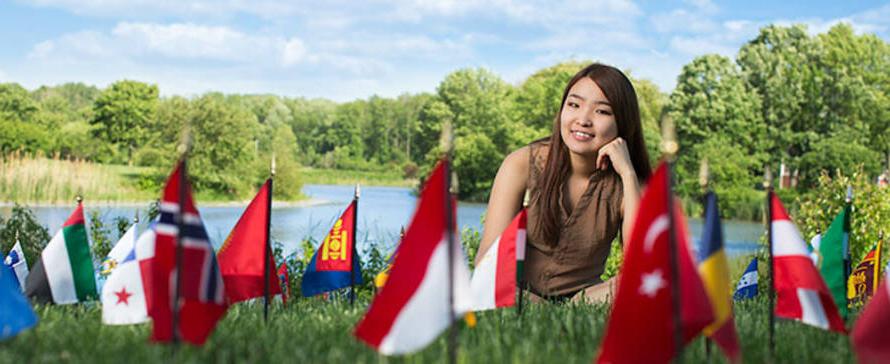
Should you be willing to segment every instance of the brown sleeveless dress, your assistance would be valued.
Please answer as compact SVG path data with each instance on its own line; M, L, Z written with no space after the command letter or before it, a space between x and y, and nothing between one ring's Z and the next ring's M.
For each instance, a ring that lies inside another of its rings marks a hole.
M529 185L530 193L528 214L526 259L524 263L524 279L528 289L540 297L567 298L588 287L601 282L600 276L604 270L611 246L622 225L621 210L623 195L623 189L620 177L612 168L596 171L590 176L587 187L572 211L568 211L564 203L565 193L561 188L559 199L561 228L559 238L555 245L550 244L538 233L537 224L541 213L538 202L541 197L537 185L547 158L549 142L545 140L530 144Z

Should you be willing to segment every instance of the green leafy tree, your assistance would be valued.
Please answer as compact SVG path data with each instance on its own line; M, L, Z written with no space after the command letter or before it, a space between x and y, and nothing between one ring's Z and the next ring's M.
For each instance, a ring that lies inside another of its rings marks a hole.
M146 135L152 122L156 116L159 92L157 86L135 81L126 80L116 82L103 91L94 104L94 117L90 123L96 126L92 133L110 146L112 155L124 156L123 160L129 163L133 161L133 153L149 139ZM118 157L112 160L120 160Z
M7 218L0 217L0 248L3 252L7 252L15 245L17 237L21 244L27 261L29 265L35 264L37 258L51 238L48 229L40 224L31 209L25 206L16 204L12 207L10 216Z

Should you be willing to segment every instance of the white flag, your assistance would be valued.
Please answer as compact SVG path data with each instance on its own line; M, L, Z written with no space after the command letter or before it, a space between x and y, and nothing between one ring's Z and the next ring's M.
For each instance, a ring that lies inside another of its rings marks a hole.
M25 282L29 272L25 256L19 241L16 241L16 243L5 258L4 264L12 268L19 283L21 290L24 292Z
M151 258L154 252L155 232L153 227L144 232L135 243L133 248L125 255L113 270L102 288L101 300L102 304L102 319L104 324L119 325L143 323L149 320L147 309L140 262Z

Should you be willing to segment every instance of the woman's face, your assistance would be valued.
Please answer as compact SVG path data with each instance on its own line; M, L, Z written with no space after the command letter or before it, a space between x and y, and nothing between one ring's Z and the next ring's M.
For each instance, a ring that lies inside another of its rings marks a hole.
M598 85L591 78L584 77L574 84L570 89L560 116L560 131L563 142L571 152L582 155L596 157L598 150L603 146L618 137L618 130L614 114L609 101Z

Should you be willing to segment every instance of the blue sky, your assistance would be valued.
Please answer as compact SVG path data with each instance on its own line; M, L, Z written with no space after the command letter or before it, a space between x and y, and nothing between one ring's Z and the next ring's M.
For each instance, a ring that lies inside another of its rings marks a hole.
M665 92L670 92L683 65L702 53L716 53L731 56L765 24L804 23L813 34L823 32L838 22L850 22L858 33L873 33L890 42L890 3L875 1L816 1L782 2L754 0L729 4L700 0L675 1L633 0L572 1L468 0L317 1L253 0L0 0L0 82L17 82L29 88L72 81L103 86L124 78L159 84L162 95L194 95L209 91L232 93L271 93L288 96L321 97L341 101L378 95L392 97L407 92L433 91L446 74L464 67L486 67L515 85L538 69L569 59L596 59L630 71L635 77L651 79Z

